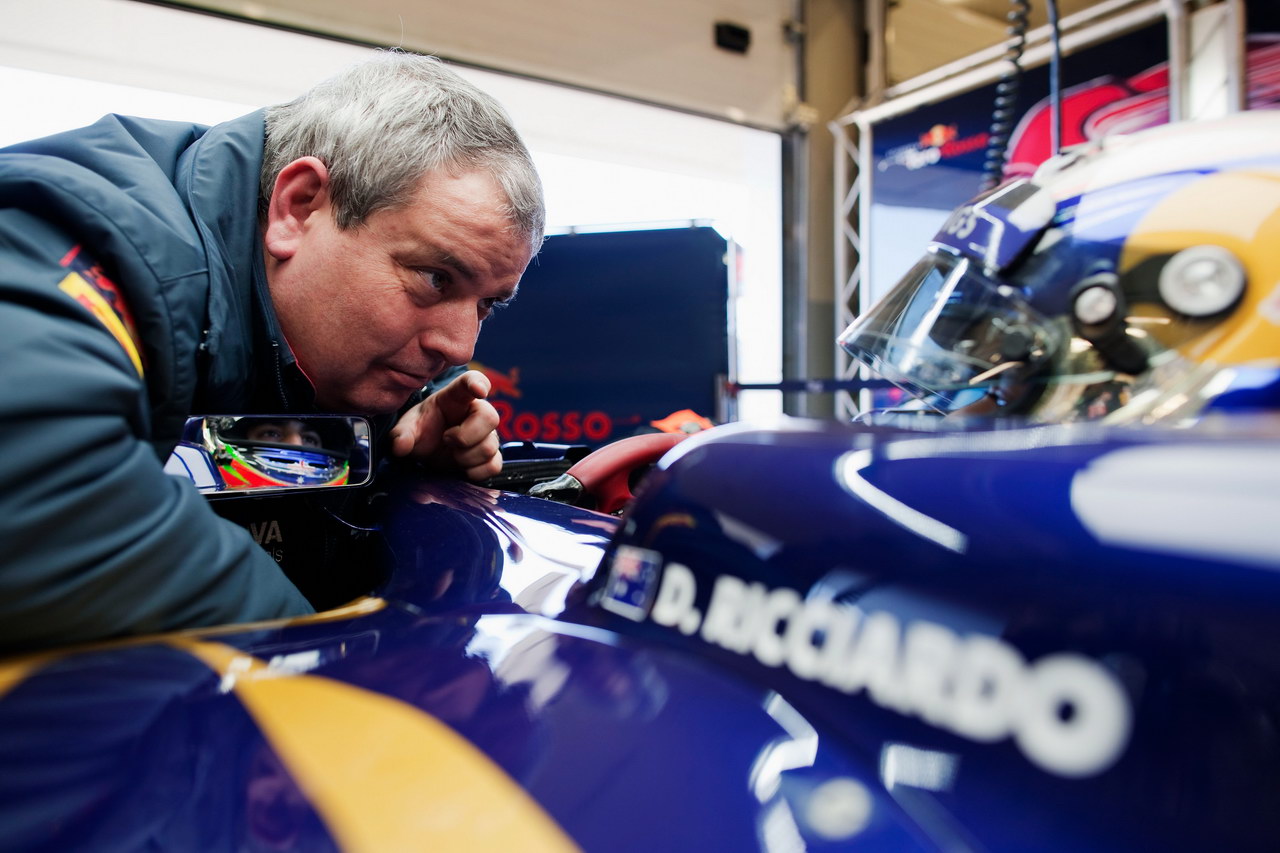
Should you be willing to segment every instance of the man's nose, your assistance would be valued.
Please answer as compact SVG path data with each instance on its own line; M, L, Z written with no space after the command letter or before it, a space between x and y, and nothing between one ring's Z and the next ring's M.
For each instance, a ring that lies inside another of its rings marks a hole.
M423 349L436 352L452 366L462 365L471 361L479 331L480 323L476 306L460 299L437 306L441 311L436 317L436 322L420 336L420 344Z

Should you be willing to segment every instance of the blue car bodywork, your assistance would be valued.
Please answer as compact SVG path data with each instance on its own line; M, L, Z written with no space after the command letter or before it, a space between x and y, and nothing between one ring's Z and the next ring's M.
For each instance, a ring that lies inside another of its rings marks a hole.
M953 431L792 422L770 430L727 425L688 439L660 461L620 519L511 492L405 475L391 492L383 525L389 574L375 591L348 607L295 622L205 630L11 659L0 666L0 834L7 849L395 849L676 851L889 850L1276 849L1280 829L1280 435L1273 424L1225 416L1188 430L1042 426Z

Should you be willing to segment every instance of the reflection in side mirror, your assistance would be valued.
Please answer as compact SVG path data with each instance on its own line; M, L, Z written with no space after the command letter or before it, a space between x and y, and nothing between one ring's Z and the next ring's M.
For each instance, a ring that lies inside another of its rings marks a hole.
M366 485L371 475L370 434L369 421L359 417L324 415L195 416L187 420L182 438L165 465L166 473L189 479L202 494L225 497L274 491Z

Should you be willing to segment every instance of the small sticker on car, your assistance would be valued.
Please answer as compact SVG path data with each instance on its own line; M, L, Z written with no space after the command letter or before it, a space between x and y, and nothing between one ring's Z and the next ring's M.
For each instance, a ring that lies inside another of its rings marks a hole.
M615 552L609 570L608 579L600 603L603 608L634 621L642 621L648 612L658 580L663 557L658 552L622 544Z

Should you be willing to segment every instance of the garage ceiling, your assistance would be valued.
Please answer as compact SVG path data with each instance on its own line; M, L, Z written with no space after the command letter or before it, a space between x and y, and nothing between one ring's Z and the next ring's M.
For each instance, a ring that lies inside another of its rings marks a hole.
M886 22L886 50L889 84L896 84L1009 39L1007 15L1012 7L1009 0L889 0ZM1101 0L1058 0L1058 16L1062 18L1099 4ZM1033 28L1047 24L1046 3L1042 0L1030 0L1029 28Z
M507 0L360 0L192 0L178 4L314 32L439 55L450 60L606 92L771 129L783 128L793 104L794 61L785 26L794 4L789 0L541 0L532 3ZM717 22L729 22L750 31L750 42L744 54L715 46L714 31Z
M236 17L381 45L398 45L468 64L601 91L775 130L788 127L795 113L796 68L787 26L799 7L795 0L545 0L535 3L506 0L360 0L178 0L164 5L186 6ZM1010 0L802 0L812 20L819 5L853 7L857 16L873 2L886 2L886 61L889 86L1005 41ZM715 45L712 33L717 22L730 22L750 31L750 44L745 53L735 53ZM1058 0L1060 18L1117 0ZM1030 0L1030 28L1047 23L1045 0Z

